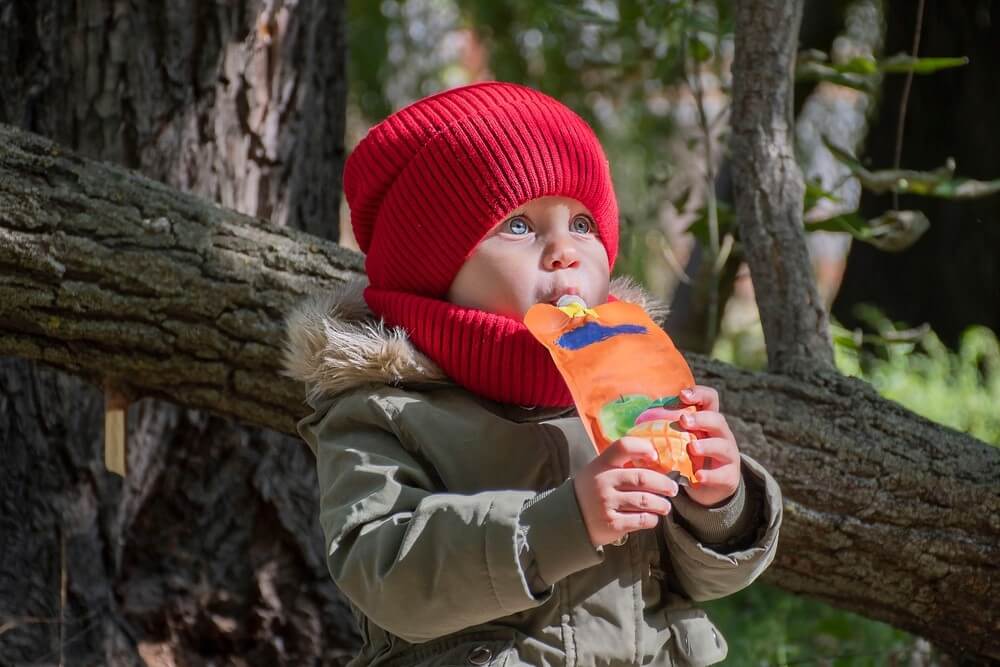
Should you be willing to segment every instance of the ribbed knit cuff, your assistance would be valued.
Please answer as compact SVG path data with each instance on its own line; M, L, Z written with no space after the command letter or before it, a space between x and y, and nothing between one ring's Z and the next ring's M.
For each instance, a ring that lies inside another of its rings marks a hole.
M737 490L727 502L717 507L706 507L694 501L683 491L671 500L674 509L683 520L690 533L703 544L720 545L741 537L753 527L757 511L756 503L748 502L747 486L742 473Z

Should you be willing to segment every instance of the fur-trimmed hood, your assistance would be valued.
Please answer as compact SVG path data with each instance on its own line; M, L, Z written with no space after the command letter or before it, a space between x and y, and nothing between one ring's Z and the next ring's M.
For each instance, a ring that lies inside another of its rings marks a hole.
M370 311L362 295L368 280L361 278L343 283L328 291L306 297L288 314L285 321L286 335L281 374L305 383L308 403L313 404L324 397L334 395L365 383L378 382L395 386L422 384L447 384L452 383L436 363L417 349L403 328L387 326ZM654 321L662 325L668 311L668 306L645 291L638 283L627 277L616 277L610 283L610 293L620 300L635 303L643 307Z

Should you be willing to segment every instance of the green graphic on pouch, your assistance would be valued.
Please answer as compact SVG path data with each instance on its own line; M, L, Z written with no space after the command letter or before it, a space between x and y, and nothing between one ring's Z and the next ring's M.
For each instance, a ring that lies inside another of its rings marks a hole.
M640 394L629 394L620 396L617 400L605 404L597 417L602 431L606 438L613 441L623 437L635 424L635 420L647 409L660 407L673 409L680 408L681 404L677 396L672 396L656 399Z

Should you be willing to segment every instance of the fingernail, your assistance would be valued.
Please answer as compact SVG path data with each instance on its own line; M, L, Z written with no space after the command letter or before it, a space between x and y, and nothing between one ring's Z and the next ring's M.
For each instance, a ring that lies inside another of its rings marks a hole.
M686 398L691 398L693 394L693 392L689 389L685 389L681 391L681 394Z

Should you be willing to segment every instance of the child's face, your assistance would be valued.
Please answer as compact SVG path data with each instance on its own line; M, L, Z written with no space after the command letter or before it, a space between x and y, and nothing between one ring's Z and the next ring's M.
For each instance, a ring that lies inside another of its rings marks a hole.
M558 196L547 196L532 200L508 215L482 239L457 274L448 292L447 300L456 304L509 316L520 321L531 306L539 302L555 303L561 295L568 293L579 294L589 306L607 302L610 276L607 253L597 234L593 219L586 207L576 199Z

